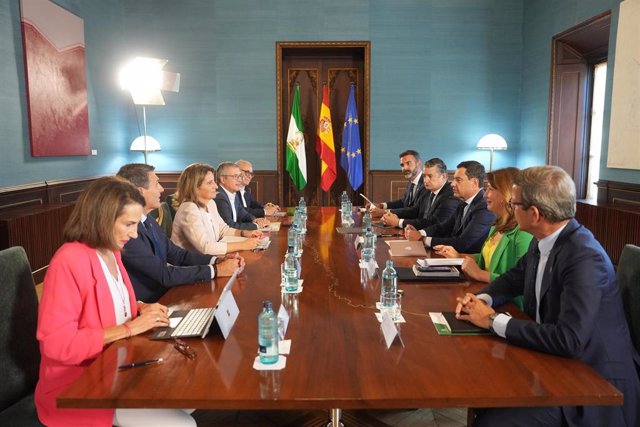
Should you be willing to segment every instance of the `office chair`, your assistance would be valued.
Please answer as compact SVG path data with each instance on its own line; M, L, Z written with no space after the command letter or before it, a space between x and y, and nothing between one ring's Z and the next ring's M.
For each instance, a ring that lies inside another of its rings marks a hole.
M623 249L618 265L617 276L618 285L622 296L624 309L631 335L632 341L637 351L640 352L640 247L628 244Z
M34 402L34 391L38 378L40 359L39 345L36 336L38 308L38 300L30 266L23 247L14 247L0 251L0 332L0 368L2 372L0 386L0 419L3 425L22 426L42 426L38 419Z
M171 239L172 230L173 216L170 211L172 210L167 202L162 202L159 208L154 210L150 211L148 215L155 219L155 220L168 238Z

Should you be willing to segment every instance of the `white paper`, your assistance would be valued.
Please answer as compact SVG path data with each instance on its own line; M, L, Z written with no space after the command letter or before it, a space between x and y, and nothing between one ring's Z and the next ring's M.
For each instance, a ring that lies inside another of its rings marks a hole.
M423 259L418 259L417 264L423 267L432 266L443 266L462 265L464 258L427 258Z
M398 319L399 320L394 321L394 323L406 323L406 320L401 313ZM376 312L375 315L377 319L381 324L382 321L382 315L380 312Z
M280 305L277 316L278 317L278 321L280 340L283 340L286 334L287 329L289 321L289 316L284 306L285 305Z
M446 319L441 312L429 312L429 315L431 319L434 324L438 324L445 325L450 332L451 328Z
M183 318L184 317L175 317L171 318L170 316L169 320L170 324L169 327L172 328L176 328L179 323Z
M289 355L291 347L291 340L280 340L278 346L280 355Z
M259 355L254 359L253 368L256 370L283 370L286 366L286 356L280 355L279 354L279 358L277 362L273 364L264 364L260 362Z
M389 349L398 333L398 331L396 326L389 315L385 312L382 317L382 321L381 326L387 347Z
M365 260L360 260L359 263L359 267L363 269L367 269L371 266L373 266L375 268L373 269L378 268L377 260L376 262L375 259L373 259L367 262L363 261Z

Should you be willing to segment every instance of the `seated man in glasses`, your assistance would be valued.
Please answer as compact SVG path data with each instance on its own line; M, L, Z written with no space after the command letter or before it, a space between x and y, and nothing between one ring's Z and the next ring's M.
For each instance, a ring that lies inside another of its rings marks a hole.
M238 160L235 164L239 167L242 174L242 187L239 191L240 196L240 200L244 208L251 214L258 218L274 215L274 213L280 210L279 206L269 202L263 205L263 204L254 199L248 187L255 174L254 173L252 164L248 161L244 160Z
M219 213L223 220L232 228L244 230L252 230L265 227L269 225L269 221L265 218L258 218L247 210L242 204L240 190L244 188L242 171L235 163L223 162L217 167L217 174L218 184L221 188L214 199Z

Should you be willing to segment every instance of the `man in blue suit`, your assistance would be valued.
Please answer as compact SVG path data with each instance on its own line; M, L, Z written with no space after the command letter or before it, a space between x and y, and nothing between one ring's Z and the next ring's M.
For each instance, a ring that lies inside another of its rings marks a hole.
M155 302L171 287L195 282L211 280L215 277L231 276L236 269L244 267L244 261L237 253L217 258L211 255L201 254L182 249L169 240L153 218L147 215L150 211L159 207L161 194L164 190L152 166L144 164L127 164L118 171L117 176L129 181L139 189L145 200L144 213L138 226L138 237L129 241L122 252L123 263L130 277L137 299L146 302Z
M491 331L513 344L556 355L578 359L589 365L624 394L624 404L620 406L554 407L532 408L502 408L477 410L476 426L526 426L533 425L556 426L638 426L640 422L640 383L637 372L640 360L632 344L612 263L604 250L591 233L574 219L576 202L575 185L567 173L557 166L531 167L520 173L514 183L511 203L520 229L529 232L535 237L528 252L516 266L492 282L477 295L467 294L459 300L456 310L459 317ZM517 295L524 295L524 310L531 320L516 319L496 312L492 309Z
M485 179L485 170L483 165L476 161L464 161L457 165L452 184L453 194L462 201L454 213L446 221L433 224L419 231L412 225L406 225L405 230L405 237L410 240L423 240L426 247L432 247L438 245L451 245L460 253L479 253L492 225L495 220L495 214L488 210L482 187Z
M384 214L381 220L387 225L402 228L408 225L412 225L415 229L422 229L440 222L444 222L453 215L461 200L454 195L452 187L448 181L446 164L439 158L433 158L425 161L422 177L426 193L421 202L407 209L406 213L402 218L391 212Z
M422 171L423 167L420 155L417 151L411 150L406 150L399 155L401 170L404 176L408 181L406 190L402 198L386 202L376 204L375 206L368 206L373 217L379 217L388 212L395 214L401 218L405 218L406 214L410 213L410 209L423 203L424 199L428 192L424 187Z
M215 201L219 214L229 227L242 230L253 230L268 226L270 222L265 218L257 218L244 207L240 198L240 190L243 186L243 176L240 169L236 164L228 162L223 162L218 166L216 174L218 183L220 189L215 197Z

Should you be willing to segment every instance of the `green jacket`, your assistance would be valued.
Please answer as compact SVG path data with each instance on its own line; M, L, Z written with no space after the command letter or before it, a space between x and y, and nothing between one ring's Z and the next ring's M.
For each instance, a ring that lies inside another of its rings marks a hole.
M521 257L526 254L533 236L527 232L521 231L517 225L515 228L503 234L491 258L490 264L487 269L482 253L474 254L475 259L479 267L490 272L490 281L494 280L499 276L514 266ZM522 309L522 295L513 300ZM495 226L491 226L487 240L492 236L495 230Z

